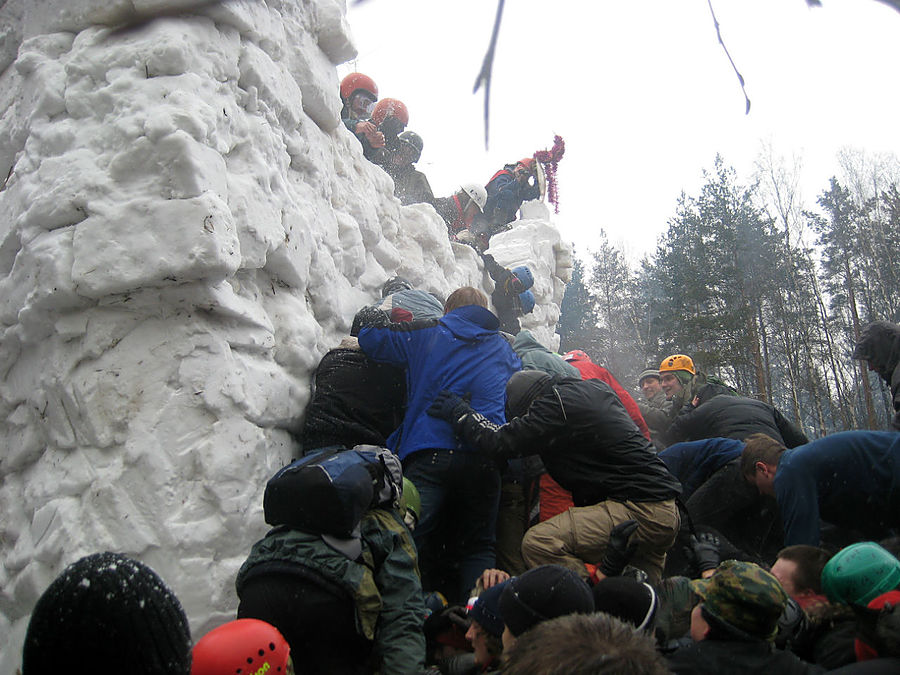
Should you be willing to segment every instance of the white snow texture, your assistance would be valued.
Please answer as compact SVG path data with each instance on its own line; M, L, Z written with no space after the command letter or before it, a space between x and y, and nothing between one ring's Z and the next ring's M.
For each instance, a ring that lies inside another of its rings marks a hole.
M492 289L478 256L469 246L448 243L445 226L430 205L399 206L388 174L364 159L358 141L340 124L337 65L355 56L341 0L8 0L0 6L0 432L0 673L18 668L29 615L38 597L64 567L85 554L109 549L147 562L168 582L185 606L195 639L235 615L234 574L254 541L263 535L262 494L267 477L290 459L309 392L310 373L324 352L338 344L358 309L378 297L381 284L395 273L444 296L461 285ZM532 266L537 307L522 323L552 350L559 345L554 330L571 262L544 205L533 201L513 230L494 237L491 251L501 264Z

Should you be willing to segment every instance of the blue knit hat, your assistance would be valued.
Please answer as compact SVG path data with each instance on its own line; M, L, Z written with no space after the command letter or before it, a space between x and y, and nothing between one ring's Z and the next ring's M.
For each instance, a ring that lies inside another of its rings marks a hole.
M481 593L468 613L469 617L488 632L496 637L501 637L504 629L504 622L500 616L499 605L500 597L509 580L495 585Z

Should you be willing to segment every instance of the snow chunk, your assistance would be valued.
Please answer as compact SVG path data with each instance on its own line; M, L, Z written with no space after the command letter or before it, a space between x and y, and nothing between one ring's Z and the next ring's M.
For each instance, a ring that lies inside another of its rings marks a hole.
M108 213L91 217L76 226L73 245L74 259L72 275L79 294L96 298L145 286L154 286L203 279L218 280L234 273L239 266L240 257L235 226L226 204L215 194L208 192L195 198L167 200L155 198L141 198L113 206Z

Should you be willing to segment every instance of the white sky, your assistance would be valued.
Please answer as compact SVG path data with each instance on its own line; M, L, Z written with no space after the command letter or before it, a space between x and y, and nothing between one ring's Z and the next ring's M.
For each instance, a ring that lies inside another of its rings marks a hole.
M875 0L824 0L821 9L808 8L804 0L712 0L725 42L744 78L752 106L748 116L739 83L718 41L706 0L645 0L629 2L606 0L507 0L493 70L489 150L484 149L481 94L471 94L490 36L496 10L496 0L368 0L358 5L348 0L348 18L360 56L339 68L340 77L356 69L375 78L382 96L402 99L411 111L409 128L421 134L426 146L418 167L427 174L436 196L448 196L464 181L486 182L502 165L551 146L555 132L566 140L566 154L559 167L560 213L554 220L581 255L597 245L600 228L634 258L653 250L682 191L695 196L717 152L748 182L763 141L771 143L778 154L802 159L802 195L809 208L839 169L835 152L844 147L896 154L900 145L898 69L900 65L900 14Z

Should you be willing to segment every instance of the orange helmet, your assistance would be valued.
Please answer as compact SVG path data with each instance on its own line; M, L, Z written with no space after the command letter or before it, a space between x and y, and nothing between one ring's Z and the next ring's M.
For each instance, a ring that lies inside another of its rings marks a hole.
M257 619L237 619L212 630L202 637L193 647L191 675L220 675L239 672L254 673L262 671L274 675L284 675L289 672L290 656L290 647L281 634L274 626Z
M376 104L372 114L372 121L376 126L380 126L387 117L394 117L400 121L404 127L408 124L409 116L407 108L403 102L397 99L391 98L384 98Z
M361 89L369 93L377 99L378 97L378 89L374 81L368 76L357 72L349 74L342 79L340 86L340 94L342 99L346 101L351 97L354 92Z
M691 358L685 355L679 354L675 354L664 359L660 365L659 369L660 375L664 372L679 371L686 371L693 375L696 374L693 362Z
M583 361L592 362L589 356L582 350L571 350L563 355L563 359L568 362L577 361Z

